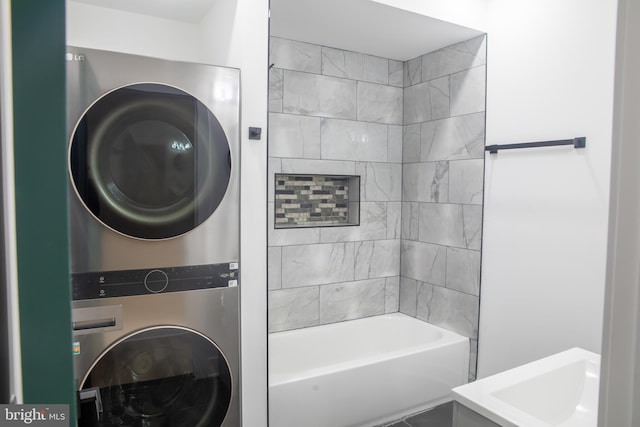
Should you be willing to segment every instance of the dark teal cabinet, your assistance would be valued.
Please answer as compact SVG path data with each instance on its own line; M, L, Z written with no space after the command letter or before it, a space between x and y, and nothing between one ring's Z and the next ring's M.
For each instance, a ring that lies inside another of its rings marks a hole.
M11 4L15 182L18 277L23 389L25 403L68 403L73 405L74 391L70 322L70 297L67 225L67 190L65 98L65 0L12 0Z

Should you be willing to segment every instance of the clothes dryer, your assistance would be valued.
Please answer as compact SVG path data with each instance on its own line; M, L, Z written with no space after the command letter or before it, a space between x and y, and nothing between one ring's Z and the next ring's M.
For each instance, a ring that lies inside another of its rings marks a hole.
M79 398L79 426L107 426L236 427L240 426L239 265L239 70L229 68L179 62L69 46L67 53L67 81L69 145L69 202L73 313L74 368Z

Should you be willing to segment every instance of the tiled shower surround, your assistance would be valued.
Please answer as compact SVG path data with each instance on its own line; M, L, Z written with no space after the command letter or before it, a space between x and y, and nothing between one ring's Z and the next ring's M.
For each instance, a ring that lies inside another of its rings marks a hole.
M399 311L472 338L470 377L474 377L478 327L481 225L483 194L486 37L482 36L403 62L338 49L277 38L271 38L269 157L269 212L274 216L275 174L360 175L360 226L293 229L274 229L275 218L270 218L269 243L269 331L280 331Z

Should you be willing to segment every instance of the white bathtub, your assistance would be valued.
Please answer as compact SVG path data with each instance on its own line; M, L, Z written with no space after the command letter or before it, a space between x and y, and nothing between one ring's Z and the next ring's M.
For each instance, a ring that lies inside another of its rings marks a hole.
M538 360L457 388L453 390L455 400L498 425L506 427L547 427L551 426L574 427L597 427L597 419L600 360L600 355L578 348L574 348L569 350Z
M451 400L451 388L467 383L468 374L469 342L467 338L399 313L289 331L275 333L269 335L269 427L349 427L372 426L397 419L404 415L426 409Z

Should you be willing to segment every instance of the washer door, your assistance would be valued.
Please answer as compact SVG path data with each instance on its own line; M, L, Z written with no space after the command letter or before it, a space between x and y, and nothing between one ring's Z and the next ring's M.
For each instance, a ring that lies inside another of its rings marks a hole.
M70 172L75 189L86 208L104 225L125 235L145 239L163 239L177 236L192 230L207 219L221 203L229 182L231 163L228 141L219 122L206 106L186 92L166 85L146 83L126 86L115 90L98 99L84 114L75 128L70 146Z
M93 401L81 405L81 426L182 427L220 427L225 417L230 403L232 386L230 369L222 353L212 341L195 331L176 327L158 327L138 332L114 345L99 358L86 376L80 388L80 398L93 395Z

